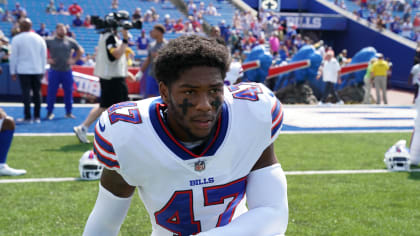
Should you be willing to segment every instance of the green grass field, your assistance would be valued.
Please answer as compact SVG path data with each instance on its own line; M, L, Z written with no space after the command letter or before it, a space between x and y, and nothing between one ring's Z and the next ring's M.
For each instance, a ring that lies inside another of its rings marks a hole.
M289 220L287 235L418 235L417 224L420 219L420 173L395 173L330 175L316 175L288 176ZM95 202L98 188L98 181L76 181L72 182L37 183L14 183L0 184L0 235L81 235L88 216ZM362 134L282 134L275 143L277 156L285 171L308 170L335 170L384 169L383 156L385 151L399 139L409 140L410 133L366 133ZM74 177L78 177L78 161L83 153L91 148L91 145L79 144L76 138L56 136L46 137L18 137L14 139L9 155L9 166L26 169L28 174L19 178ZM151 228L147 213L139 198L135 196L127 217L121 229L120 235L150 235ZM0 176L0 180L13 178Z

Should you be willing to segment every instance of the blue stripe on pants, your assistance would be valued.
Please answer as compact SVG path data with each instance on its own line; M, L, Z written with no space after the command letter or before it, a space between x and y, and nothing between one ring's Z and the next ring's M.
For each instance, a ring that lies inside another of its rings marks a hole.
M47 109L48 113L52 113L54 109L54 104L56 100L56 96L59 85L61 84L64 91L64 99L66 114L72 113L73 95L73 84L74 82L72 72L71 70L67 71L58 71L50 69L48 73L48 82L47 105Z

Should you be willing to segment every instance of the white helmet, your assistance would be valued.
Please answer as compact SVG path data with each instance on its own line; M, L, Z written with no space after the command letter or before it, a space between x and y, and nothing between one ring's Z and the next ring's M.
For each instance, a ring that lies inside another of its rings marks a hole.
M410 159L410 154L408 149L406 146L406 140L400 140L390 148L388 150L385 154L385 158L384 161L388 169L392 171L409 171L411 162Z
M89 150L84 153L81 158L79 162L79 170L81 178L81 179L86 180L96 180L100 179L103 168L101 164L97 159L96 155L94 154L93 150Z

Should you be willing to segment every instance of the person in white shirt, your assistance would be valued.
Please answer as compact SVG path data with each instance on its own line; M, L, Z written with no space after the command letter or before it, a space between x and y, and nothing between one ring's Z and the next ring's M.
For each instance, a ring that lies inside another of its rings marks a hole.
M33 101L35 106L34 109L34 120L36 123L40 122L41 89L41 79L45 73L45 69L47 58L47 53L46 44L43 38L36 33L31 31L32 23L29 18L25 18L20 21L20 26L21 32L12 39L12 49L9 63L11 76L12 80L19 78L22 91L24 107L24 122L32 122L30 108L31 92L32 90Z
M320 104L325 103L329 95L332 94L334 98L339 104L343 104L343 102L339 97L334 87L336 83L340 84L341 83L340 74L340 66L337 60L335 59L333 51L329 50L330 51L327 51L323 62L319 70L319 72L317 78L318 79L322 76L323 80L325 83L325 87L323 95Z
M409 79L412 83L415 89L414 93L414 97L413 101L415 101L418 96L420 81L420 63L418 63L413 66L410 73L410 79Z

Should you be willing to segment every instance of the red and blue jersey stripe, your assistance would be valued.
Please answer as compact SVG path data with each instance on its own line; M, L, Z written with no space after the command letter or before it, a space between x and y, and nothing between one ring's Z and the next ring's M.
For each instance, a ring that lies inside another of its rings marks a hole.
M272 118L272 124L271 133L271 137L275 137L274 136L279 129L281 128L283 121L283 107L279 100L277 98L276 101L274 105L271 110Z

